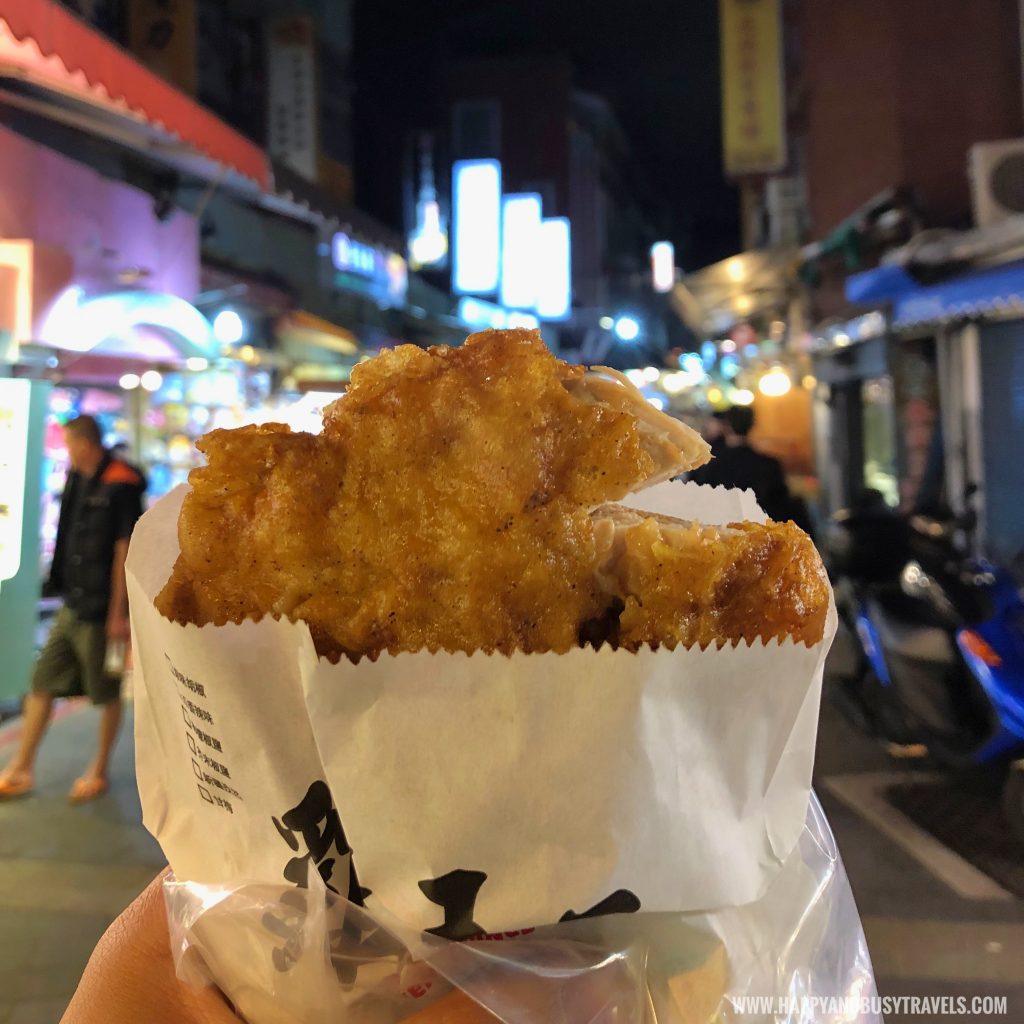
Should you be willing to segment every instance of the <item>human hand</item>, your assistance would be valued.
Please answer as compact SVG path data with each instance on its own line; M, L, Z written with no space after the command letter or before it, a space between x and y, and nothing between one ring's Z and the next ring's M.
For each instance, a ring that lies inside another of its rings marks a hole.
M60 1024L197 1024L243 1024L213 987L197 992L177 980L172 958L162 886L166 871L161 873L109 928L96 946L73 998Z

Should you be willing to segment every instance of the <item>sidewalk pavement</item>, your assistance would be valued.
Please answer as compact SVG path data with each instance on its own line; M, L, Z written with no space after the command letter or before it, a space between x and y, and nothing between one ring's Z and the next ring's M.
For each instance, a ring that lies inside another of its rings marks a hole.
M124 730L114 757L110 792L89 805L70 806L66 793L91 756L97 725L96 713L85 703L63 702L41 750L35 793L22 799L0 803L0 1024L57 1024L95 944L110 923L165 864L158 846L141 825L141 811L134 778L131 706L127 704ZM0 765L9 760L20 730L20 719L0 726Z
M884 800L885 787L915 769L915 764L897 764L885 756L879 745L852 731L826 699L822 704L815 770L815 787L836 837L863 924L880 994L891 997L963 997L989 996L1006 998L1006 1011L956 1017L906 1012L888 1014L885 1024L915 1024L919 1021L964 1020L976 1024L1007 1024L1024 1020L1024 903L918 830ZM838 798L843 791L855 795L853 800Z

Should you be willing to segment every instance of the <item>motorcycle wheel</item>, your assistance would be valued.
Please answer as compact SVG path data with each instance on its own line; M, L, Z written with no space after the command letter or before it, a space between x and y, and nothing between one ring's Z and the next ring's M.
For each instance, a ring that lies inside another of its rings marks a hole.
M867 669L857 676L833 676L827 691L831 702L838 710L847 723L860 733L886 745L900 747L920 742L921 736L909 725L900 705L890 687L883 686L871 669Z
M836 675L831 678L826 691L831 703L836 707L843 719L859 733L869 736L876 736L876 730L872 717L865 705L863 695L863 678Z
M922 737L919 729L915 728L913 722L909 719L892 686L884 686L871 671L866 680L866 686L874 686L873 703L876 735L885 743L901 747L919 743Z
M1012 833L1018 841L1024 844L1024 760L1019 760L1011 763L1003 790L1003 813Z

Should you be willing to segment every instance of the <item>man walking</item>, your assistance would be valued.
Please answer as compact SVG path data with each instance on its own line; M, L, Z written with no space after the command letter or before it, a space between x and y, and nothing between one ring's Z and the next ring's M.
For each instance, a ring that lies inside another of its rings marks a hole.
M699 483L752 490L762 510L773 520L782 521L792 518L792 504L781 464L777 459L757 451L749 445L748 436L754 426L754 412L749 406L733 406L726 410L723 422L724 444L713 451L714 459L692 474L691 478Z
M109 761L121 720L120 673L107 672L107 645L124 644L130 636L126 582L124 567L130 535L142 509L143 480L139 472L104 449L98 424L91 416L80 416L64 426L64 438L69 457L70 471L62 500L49 588L65 600L34 669L31 690L25 701L23 730L19 749L0 777L0 799L24 795L32 790L34 761L51 715L55 697L85 694L100 710L99 739L96 756L68 794L73 803L93 800L107 790Z

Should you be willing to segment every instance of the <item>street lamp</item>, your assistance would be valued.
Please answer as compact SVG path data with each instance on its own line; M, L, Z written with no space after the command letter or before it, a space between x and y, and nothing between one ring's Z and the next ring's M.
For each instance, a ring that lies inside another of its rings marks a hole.
M758 388L762 394L768 397L782 397L790 391L792 382L789 376L782 367L773 367L758 381Z
M621 341L630 342L636 340L640 332L640 324L634 317L627 315L622 315L614 322L614 333Z
M226 308L217 313L213 321L213 332L216 339L223 345L233 345L243 340L246 334L246 325L239 313L234 309Z

